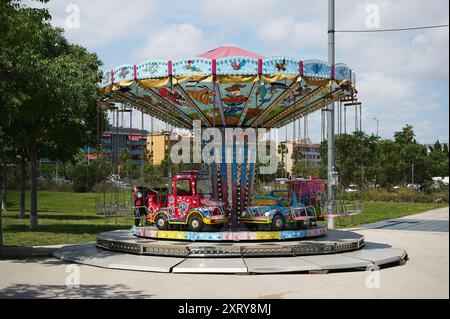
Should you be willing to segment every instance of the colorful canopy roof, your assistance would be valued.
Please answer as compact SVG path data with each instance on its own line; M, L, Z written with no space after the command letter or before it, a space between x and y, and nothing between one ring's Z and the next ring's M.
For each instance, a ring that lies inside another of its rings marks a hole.
M193 120L201 120L203 126L232 127L280 127L296 119L326 106L332 102L353 96L356 92L354 85L354 75L348 66L344 64L329 65L323 61L315 60L304 61L284 56L266 58L239 48L231 47L221 47L193 57L173 61L167 60L153 60L134 65L123 65L105 73L100 89L110 102L124 102L174 126L185 128L192 128Z
M255 59L264 59L264 57L259 55L240 48L228 46L224 46L209 51L199 55L197 56L200 57L211 59L218 59L231 56L238 56L249 57Z

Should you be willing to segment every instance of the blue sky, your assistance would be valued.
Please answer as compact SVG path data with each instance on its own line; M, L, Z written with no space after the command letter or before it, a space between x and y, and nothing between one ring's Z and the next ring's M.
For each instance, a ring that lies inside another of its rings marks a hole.
M54 24L65 28L67 37L72 41L85 46L91 51L96 52L104 63L104 68L111 68L123 64L135 64L147 59L158 58L174 59L198 54L222 45L234 45L265 56L284 55L306 60L313 58L327 60L327 1L287 0L193 0L189 1L173 0L108 0L51 0L46 6L52 15ZM380 136L389 138L406 124L414 125L419 142L432 143L438 139L442 142L449 142L449 114L449 39L448 28L394 33L337 33L336 38L336 61L349 64L356 73L359 98L363 103L363 129L370 133L376 132L376 123L372 117L380 119ZM389 28L444 24L448 24L449 1L445 0L374 0L370 1L352 0L337 0L336 5L336 29L367 29L368 6L376 5L379 10L380 28ZM320 113L316 113L309 118L310 138L316 142L320 140ZM71 13L65 11L71 3L79 7L79 28L67 28L66 20ZM284 136L285 129L279 135Z

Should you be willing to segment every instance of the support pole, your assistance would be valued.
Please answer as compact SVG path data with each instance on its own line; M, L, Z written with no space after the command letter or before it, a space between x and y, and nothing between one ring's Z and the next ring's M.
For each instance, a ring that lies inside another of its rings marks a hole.
M141 150L141 185L145 184L144 183L144 174L145 156L145 147L144 147L141 145L140 144ZM144 131L144 113L142 109L141 112L141 144L145 139L146 141L147 136L145 136Z
M328 177L328 203L327 212L330 216L327 219L327 225L329 229L334 229L334 217L331 217L334 213L335 201L335 157L334 134L334 102L328 107L329 111L327 114L328 140L328 161L327 165ZM328 62L332 67L335 63L335 0L329 0L328 3Z

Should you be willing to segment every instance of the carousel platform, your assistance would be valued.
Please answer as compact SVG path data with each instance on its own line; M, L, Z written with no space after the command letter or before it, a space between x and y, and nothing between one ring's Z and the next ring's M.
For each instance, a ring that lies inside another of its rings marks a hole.
M197 235L197 240L184 240L180 237L187 232L171 231L158 231L163 238L145 238L134 236L131 231L122 230L98 234L97 239L97 246L110 251L143 255L189 257L211 257L276 256L293 256L336 253L360 249L365 244L363 236L352 232L332 231L327 233L324 227L310 230L315 232L313 238L305 237L308 231L262 232L242 232L192 233ZM283 234L285 240L279 240L282 233L290 233L288 238ZM236 241L231 241L234 237L239 239ZM222 240L226 237L230 240ZM298 238L306 238L302 240Z
M193 242L139 238L132 235L130 231L126 230L99 234L96 243L67 246L57 251L53 254L61 260L110 269L171 273L249 274L280 273L307 273L324 272L340 270L366 270L378 266L390 264L401 263L407 260L407 254L405 250L391 247L387 245L374 243L366 243L362 235L348 231L329 230L326 236L304 240L257 242L253 241L243 242Z

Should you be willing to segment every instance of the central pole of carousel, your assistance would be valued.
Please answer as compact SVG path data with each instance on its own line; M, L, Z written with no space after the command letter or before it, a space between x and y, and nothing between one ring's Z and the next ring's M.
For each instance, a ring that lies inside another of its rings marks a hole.
M329 229L334 229L334 218L333 216L335 208L335 185L336 181L335 164L335 148L334 141L335 127L334 111L335 105L333 103L328 106L327 119L328 126L327 131L328 150L327 155L328 159L327 163L328 181L328 196L327 215L328 213L327 224ZM335 66L335 0L328 0L328 65Z

